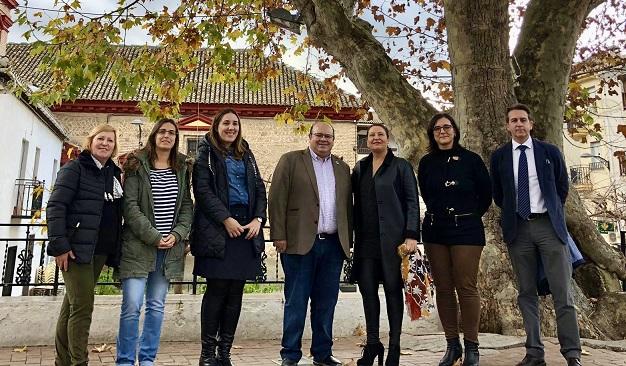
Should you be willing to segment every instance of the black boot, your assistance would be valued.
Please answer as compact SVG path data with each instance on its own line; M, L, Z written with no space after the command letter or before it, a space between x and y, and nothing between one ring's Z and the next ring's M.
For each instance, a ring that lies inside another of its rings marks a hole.
M479 366L479 344L468 340L464 340L465 350L465 356L463 361L462 366Z
M199 362L199 366L218 366L216 355L217 338L214 336L204 336L203 334L202 341L202 348Z
M372 366L376 357L378 358L378 365L382 366L384 357L384 347L381 342L377 342L379 343L367 344L363 347L362 357L357 360L357 366Z
M224 366L233 366L230 354L241 311L243 290L246 281L234 280L230 280L230 288L222 314L220 325L218 347L218 353L219 365Z
M398 345L390 344L388 350L388 352L387 357L385 362L385 366L399 366L400 350L400 346Z
M219 315L221 311L221 306L222 298L219 297L207 291L204 295L202 300L201 317L201 334L202 348L199 362L199 366L219 366L216 355L216 348L218 344L218 340L217 335L219 327Z
M220 339L218 342L218 357L219 361L218 365L223 366L234 366L231 360L231 356L230 352L232 347L232 338L229 340L225 340L222 333L220 335Z
M452 366L458 361L462 358L463 350L459 338L447 339L447 347L446 352L443 358L439 361L439 366Z

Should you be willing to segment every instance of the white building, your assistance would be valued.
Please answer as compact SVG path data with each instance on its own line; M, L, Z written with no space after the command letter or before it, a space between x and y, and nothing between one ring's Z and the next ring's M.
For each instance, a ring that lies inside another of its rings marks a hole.
M617 56L606 55L574 66L573 77L588 96L600 98L587 110L592 119L585 126L577 125L564 125L564 141L563 146L572 186L580 192L587 208L590 218L597 223L598 229L609 243L618 244L620 240L620 230L626 230L626 159L626 58ZM594 132L599 133L594 137ZM590 135L589 130L593 131Z
M19 96L11 92L12 85L21 83L12 73L6 54L6 37L11 21L8 13L18 4L13 0L0 0L0 119L1 123L0 144L0 189L0 263L2 274L1 283L16 282L16 276L33 283L36 270L41 259L48 260L41 252L41 242L35 240L47 236L38 228L28 228L21 225L31 224L31 218L46 202L60 165L63 143L67 138L67 134L51 112L45 107L30 102L27 93ZM22 294L23 287L9 287L3 286L1 290L4 296L11 294L16 295ZM28 260L21 260L20 256L25 257L32 255L32 270L28 271ZM35 239L27 241L27 229L30 238Z

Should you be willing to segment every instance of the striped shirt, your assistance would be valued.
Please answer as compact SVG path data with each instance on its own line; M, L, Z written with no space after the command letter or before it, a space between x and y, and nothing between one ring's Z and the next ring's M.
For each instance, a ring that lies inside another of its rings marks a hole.
M178 184L176 175L173 170L169 169L154 169L150 170L150 180L152 192L154 211L154 217L156 229L165 237L170 233L172 229L178 192Z
M318 233L326 233L331 234L337 232L336 211L336 200L335 179L333 166L333 162L331 157L322 158L317 155L309 148L312 160L318 188L320 206L318 222Z

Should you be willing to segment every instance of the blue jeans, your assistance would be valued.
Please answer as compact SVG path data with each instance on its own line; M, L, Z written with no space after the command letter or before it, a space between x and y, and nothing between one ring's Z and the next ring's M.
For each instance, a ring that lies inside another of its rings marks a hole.
M281 254L281 261L285 276L284 292L285 296L281 358L298 361L302 358L301 343L307 312L309 297L311 301L311 322L312 334L311 353L315 361L321 361L332 355L332 330L335 308L338 297L340 276L344 259L344 254L337 236L324 239L316 239L310 252L305 255Z
M138 361L140 366L152 366L156 357L160 340L161 328L164 316L164 304L170 282L165 276L163 270L163 264L166 250L158 250L155 271L149 273L147 278L127 278L122 280L123 297L120 318L119 332L117 342L117 351L116 366L133 366L137 357L137 349L139 345ZM146 308L142 334L138 342L140 313L144 300L144 292Z

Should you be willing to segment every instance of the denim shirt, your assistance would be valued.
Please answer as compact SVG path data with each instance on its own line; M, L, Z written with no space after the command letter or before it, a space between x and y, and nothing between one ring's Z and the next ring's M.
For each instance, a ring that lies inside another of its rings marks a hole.
M248 205L249 201L246 177L246 167L243 159L239 160L235 159L233 155L229 153L226 157L225 162L227 171L229 190L229 205Z

